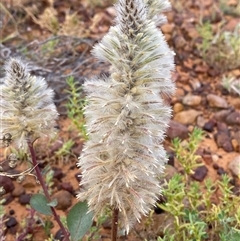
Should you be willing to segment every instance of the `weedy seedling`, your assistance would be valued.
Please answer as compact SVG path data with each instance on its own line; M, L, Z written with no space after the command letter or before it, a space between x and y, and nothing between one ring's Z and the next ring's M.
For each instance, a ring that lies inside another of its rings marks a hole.
M223 72L227 70L237 69L240 65L240 24L238 24L232 32L224 30L223 27L226 22L222 22L218 29L216 35L213 31L211 24L207 22L198 26L197 29L202 39L201 43L197 45L198 51L199 49L200 54L207 63L211 66L218 70Z
M216 183L209 179L206 179L203 184L192 180L191 175L199 164L196 162L198 158L195 153L199 146L203 133L200 129L195 129L190 136L188 143L183 144L178 140L173 140L173 149L176 154L176 158L183 170L184 175L178 173L173 176L166 185L162 195L166 198L166 202L157 205L164 210L168 214L168 218L173 217L173 223L169 226L165 228L164 237L158 237L157 241L187 241L191 240L198 241L214 241L216 240L225 241L228 236L228 240L232 240L236 241L240 239L240 212L239 207L240 197L234 194L230 182L230 177L227 175L223 175ZM214 198L218 197L218 201L213 202Z
M84 110L85 105L86 107L86 100L83 94L82 86L78 85L77 81L74 80L74 77L70 76L66 81L69 87L68 93L69 93L68 101L66 105L68 113L68 116L74 124L79 134L84 139L82 140L87 140L87 133L85 125Z

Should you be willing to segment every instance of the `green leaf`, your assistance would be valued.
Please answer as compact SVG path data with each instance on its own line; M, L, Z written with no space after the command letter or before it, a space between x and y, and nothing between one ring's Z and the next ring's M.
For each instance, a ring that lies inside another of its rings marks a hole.
M67 225L71 235L71 240L74 241L79 241L85 234L90 228L92 224L93 214L93 212L88 212L88 207L87 202L80 202L75 205L74 205L70 211L67 216Z
M58 199L55 199L50 202L46 204L51 207L56 207L58 203L57 200Z
M35 194L31 197L30 202L30 204L32 208L41 213L47 215L52 215L52 212L50 207L49 207L47 198L42 194Z

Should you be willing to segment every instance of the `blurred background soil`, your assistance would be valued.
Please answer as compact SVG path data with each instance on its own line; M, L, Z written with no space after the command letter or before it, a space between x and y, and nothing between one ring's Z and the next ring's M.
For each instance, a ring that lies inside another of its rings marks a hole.
M227 47L216 36L226 32L236 32L240 35L240 31L237 27L240 21L240 0L206 0L202 1L188 0L171 0L173 10L167 13L168 23L161 27L167 41L176 54L175 58L176 70L172 75L177 87L175 96L169 100L173 108L173 117L164 144L170 156L169 165L175 169L167 168L166 172L179 172L179 166L170 147L172 139L176 137L186 141L195 126L205 130L204 138L198 151L199 161L205 166L196 170L192 177L196 181L202 182L209 177L214 181L218 180L224 173L228 173L232 178L237 196L240 192L240 184L237 175L240 171L240 167L236 165L236 158L240 158L240 99L238 94L223 87L222 82L224 78L232 78L240 83L240 51L236 50L237 56L232 55ZM41 0L37 1L29 0L2 0L0 4L0 69L9 57L18 57L28 63L32 74L44 77L55 92L55 103L60 114L58 122L59 133L54 141L39 140L36 146L38 159L41 163L41 169L53 168L51 188L53 196L57 198L60 204L57 208L60 215L66 213L77 201L75 196L79 189L79 177L80 171L76 166L76 162L81 150L84 141L69 117L66 106L69 96L66 79L72 75L79 87L85 79L100 75L108 75L108 64L98 62L91 54L91 50L94 44L100 40L114 22L115 12L111 0L102 1L98 0ZM5 200L4 206L8 220L6 232L7 241L16 240L16 235L21 233L26 223L26 217L38 223L38 228L31 229L32 235L28 240L42 241L52 233L57 238L59 228L51 218L46 219L49 223L49 230L41 228L41 218L36 218L36 214L29 210L28 206L31 195L39 191L39 186L33 176L27 176L20 184L16 178L1 177L1 185L5 186L6 193L2 196ZM13 150L7 149L1 149L1 158L4 171L15 174L30 168L23 153L21 157L23 161L14 169L10 168L5 160L6 154ZM126 240L142 240L149 237L137 231L145 228L139 224ZM101 230L101 237L97 240L110 240L110 224L106 221ZM211 36L215 36L215 42L209 43ZM0 78L5 75L1 70ZM236 48L240 49L239 41Z

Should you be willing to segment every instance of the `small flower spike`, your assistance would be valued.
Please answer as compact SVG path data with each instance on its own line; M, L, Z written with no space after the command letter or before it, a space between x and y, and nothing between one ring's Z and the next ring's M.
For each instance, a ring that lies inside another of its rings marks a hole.
M47 87L47 83L44 79L33 76L27 71L27 66L23 64L21 60L12 58L6 63L5 68L6 74L3 82L0 86L0 138L3 145L7 146L11 143L15 144L17 148L21 148L26 151L28 141L32 142L42 135L50 136L55 133L55 120L57 119L58 115L56 108L53 102L53 91Z

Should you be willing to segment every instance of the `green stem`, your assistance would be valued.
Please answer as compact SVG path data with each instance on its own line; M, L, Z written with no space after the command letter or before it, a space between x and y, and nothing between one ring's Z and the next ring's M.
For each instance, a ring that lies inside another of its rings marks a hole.
M49 202L51 201L51 197L50 196L46 185L42 175L39 166L38 168L38 163L36 159L36 155L33 147L33 143L29 141L28 142L28 146L31 154L32 162L33 166L35 166L35 169L36 175L39 181L41 186L42 186L43 191L46 197ZM50 206L51 210L53 214L54 218L58 224L63 233L64 237L64 241L70 241L69 237L69 233L68 232L65 228L56 212L55 208Z

